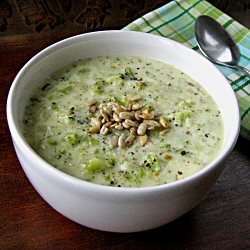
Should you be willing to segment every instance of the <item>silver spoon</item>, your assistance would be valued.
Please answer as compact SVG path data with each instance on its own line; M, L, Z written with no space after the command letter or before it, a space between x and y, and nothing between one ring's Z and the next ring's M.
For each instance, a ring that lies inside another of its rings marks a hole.
M235 68L241 71L249 77L250 77L250 71L243 67L238 65L240 57L240 52L238 46L232 38L222 26L212 18L208 16L202 15L197 20L195 26L195 33L198 44L200 49L206 57L215 63L225 66Z

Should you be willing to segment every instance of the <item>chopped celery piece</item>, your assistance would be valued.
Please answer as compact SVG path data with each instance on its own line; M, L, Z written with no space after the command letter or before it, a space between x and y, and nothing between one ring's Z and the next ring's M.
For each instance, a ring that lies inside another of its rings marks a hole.
M104 99L103 100L104 103L109 102L116 102L121 105L124 106L126 106L128 103L128 99L124 96L121 97L123 98L119 99L112 95L110 95L110 96Z
M119 74L116 74L112 75L108 78L107 85L114 84L112 85L124 86L124 81L123 77L124 79L123 75Z
M47 141L49 145L54 146L58 145L57 144L57 141L55 140L49 140Z
M98 87L93 90L94 92L94 93L98 94L102 94L104 92L102 88L100 87Z
M113 161L109 159L101 158L92 158L94 159L90 159L86 164L85 170L92 172L95 171L99 171L104 170L111 167L113 165Z
M128 101L126 97L124 96L120 99L115 100L118 101L116 102L123 106L127 106L128 105Z
M94 155L100 154L99 153L99 149L97 149L99 148L95 149L93 153L94 153Z
M144 162L144 167L146 167L152 170L152 171L159 172L161 169L160 162L158 157L153 155L148 155L148 156Z
M95 146L99 145L99 141L95 138L91 136L88 136L88 140L89 146Z
M57 103L53 102L51 104L51 109L56 110L58 110L59 107L58 107Z
M105 84L106 85L104 80L100 78L95 82L95 85L93 89L94 93L98 94L102 94L104 92L103 88Z
M67 87L60 89L59 90L60 93L67 94L72 91L73 87L71 86L67 86Z
M79 134L73 133L68 133L63 139L64 142L67 142L73 146L75 146L80 143L80 139L78 135Z
M104 104L105 103L110 102L116 102L117 101L115 97L113 95L109 95L108 97L103 99Z
M81 71L80 69L78 73L85 73L90 72L90 69L88 68L82 68Z
M188 117L189 119L191 112L176 112L174 115L175 121L178 123L183 124L183 122L185 122Z
M51 100L55 99L55 95L50 93L48 96L48 99Z
M136 165L128 161L124 161L120 166L121 171L130 171L134 169L135 166Z
M95 85L99 86L103 86L105 81L101 78L98 78L95 83Z
M137 82L135 83L137 90L141 90L148 85L145 84L147 83L141 82Z
M141 181L145 173L143 169L140 167L135 168L134 170L130 171L126 171L125 170L124 175L129 182L137 184L141 183Z
M185 109L189 109L196 103L190 100L185 100L183 101L182 101L178 104L179 106L184 108Z
M125 70L125 76L126 76L131 80L136 80L136 77L134 75L134 73L133 73L131 68L130 67L126 67Z
M154 111L155 109L153 105L148 105L144 108L150 112Z

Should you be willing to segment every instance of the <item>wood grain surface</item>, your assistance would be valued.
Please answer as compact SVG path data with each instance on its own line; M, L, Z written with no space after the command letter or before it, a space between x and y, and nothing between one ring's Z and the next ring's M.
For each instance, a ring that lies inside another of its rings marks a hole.
M8 128L5 111L8 92L14 78L23 65L33 56L42 49L55 42L70 36L95 30L120 29L138 17L168 2L164 1L123 0L119 1L69 0L0 0L0 249L132 249L250 249L250 205L249 201L250 191L249 187L250 143L242 138L239 139L227 163L227 168L216 185L211 191L207 198L191 211L172 223L156 229L145 232L129 234L120 234L104 232L90 229L72 222L52 209L38 194L30 184L21 167L15 153ZM210 2L249 28L250 24L250 1L235 1L223 0Z

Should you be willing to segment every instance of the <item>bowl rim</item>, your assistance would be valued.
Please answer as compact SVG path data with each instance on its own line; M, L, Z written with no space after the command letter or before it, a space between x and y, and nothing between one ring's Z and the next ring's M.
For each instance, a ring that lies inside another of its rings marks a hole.
M168 38L159 36L154 34L144 33L136 31L118 30L107 30L103 31L97 31L76 35L59 41L45 48L35 55L23 66L14 79L11 85L8 95L6 107L6 112L9 129L10 130L13 142L16 146L22 148L23 153L28 155L33 162L40 162L36 165L42 165L43 167L38 170L50 176L58 181L71 185L97 191L100 190L103 192L118 192L118 194L125 193L137 193L157 191L174 188L188 184L205 175L226 159L233 149L238 139L240 128L240 114L238 101L235 93L223 74L206 58L197 52L180 43ZM121 34L132 35L142 37L150 37L158 39L163 42L171 43L175 46L188 50L192 53L201 61L210 65L216 73L222 76L231 89L233 95L235 104L237 106L235 116L235 124L234 131L232 131L231 136L226 148L209 164L204 168L192 175L184 179L161 185L144 187L125 187L107 186L86 181L70 175L62 171L55 168L35 152L23 137L21 132L18 129L13 114L13 104L12 102L15 94L15 90L21 77L33 67L32 65L38 62L55 49L58 51L71 45L72 40L87 39L93 37L99 34Z

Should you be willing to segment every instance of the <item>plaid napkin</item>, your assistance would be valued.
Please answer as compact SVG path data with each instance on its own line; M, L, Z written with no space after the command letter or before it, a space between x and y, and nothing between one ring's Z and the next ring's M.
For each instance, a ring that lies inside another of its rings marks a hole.
M239 64L240 65L249 69L250 67L250 33L248 29L237 22L227 15L222 12L206 1L200 0L175 0L156 10L151 12L136 20L124 28L126 30L130 30L151 33L169 38L177 41L195 50L199 50L196 39L195 38L194 27L196 19L201 15L207 15L212 17L224 26L240 47L241 57ZM216 65L229 81L237 95L239 101L242 121L240 134L244 137L250 140L250 79L241 72L231 68Z

